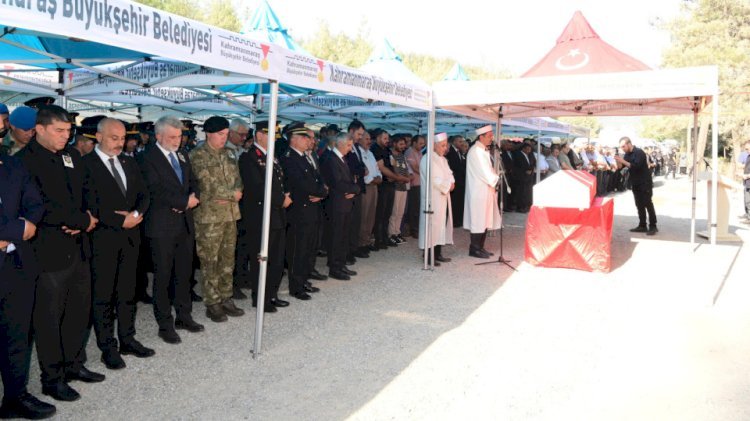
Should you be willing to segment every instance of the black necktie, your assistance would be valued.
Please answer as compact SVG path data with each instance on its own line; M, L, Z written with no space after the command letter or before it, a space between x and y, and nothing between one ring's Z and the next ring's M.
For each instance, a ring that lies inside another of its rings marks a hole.
M109 159L109 163L115 180L123 195L126 196L126 188L123 180L121 176L114 163L114 159L115 158L111 157Z
M354 148L358 157L360 162L364 162L363 161L360 149L359 148L356 144L354 147Z
M305 156L308 161L313 168L313 169L317 169L317 168L311 155L310 155L306 153L305 152Z

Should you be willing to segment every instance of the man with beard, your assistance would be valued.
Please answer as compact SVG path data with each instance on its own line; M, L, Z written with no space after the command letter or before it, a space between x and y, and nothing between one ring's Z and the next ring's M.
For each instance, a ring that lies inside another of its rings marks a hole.
M137 164L134 159L121 154L125 139L125 127L119 120L104 118L98 124L96 136L98 143L93 153L82 158L87 170L84 186L84 198L87 207L100 222L91 235L92 255L91 262L94 328L98 346L102 353L102 361L108 369L120 369L126 367L121 355L134 355L142 359L154 355L154 350L145 347L135 339L136 302L135 297L135 273L140 241L139 225L149 206L150 199ZM117 324L117 337L119 341L115 338L115 320Z

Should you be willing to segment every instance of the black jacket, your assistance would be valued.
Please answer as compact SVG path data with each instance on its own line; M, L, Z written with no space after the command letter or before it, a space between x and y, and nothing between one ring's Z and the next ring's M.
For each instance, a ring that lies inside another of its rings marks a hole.
M466 157L456 150L453 146L449 146L448 151L445 156L448 162L449 166L453 173L455 179L456 187L459 188L465 186L466 178Z
M332 212L351 212L353 205L353 198L347 199L345 194L358 194L360 191L359 186L356 184L347 164L334 152L330 152L321 163L321 172L325 181L329 188L329 194L326 203L326 209L329 214Z
M62 270L68 267L77 259L87 259L83 248L85 231L91 221L83 203L83 186L85 171L79 152L70 146L61 151L54 153L41 146L36 140L32 141L16 155L22 161L33 177L42 195L44 204L45 215L37 228L37 234L32 242L43 271L50 272ZM63 231L63 225L73 230L81 230L80 234L72 236Z
M321 202L312 203L309 199L310 196L324 198L328 195L328 191L319 173L311 166L306 157L301 155L291 148L281 160L281 163L284 170L285 179L285 185L290 194L291 198L293 202L287 210L287 216L291 222L314 222L318 220Z
M127 230L121 227L126 217L114 212L119 211L130 212L136 210L142 215L146 215L150 202L150 195L143 180L139 167L134 158L122 155L116 158L122 166L124 173L120 175L125 179L126 187L126 195L123 195L108 167L103 163L95 150L82 158L86 169L86 176L84 184L84 199L86 207L100 220L95 230L91 234L92 240L106 240L105 236L126 236L135 244L140 238L138 227Z
M255 229L259 230L262 225L265 185L266 163L266 154L254 144L249 150L241 155L238 163L240 173L243 183L243 196L240 202L240 209L242 216L240 223L249 230ZM286 215L283 206L285 192L284 181L284 172L278 160L274 159L271 198L271 208L270 229L284 229L286 225Z
M180 182L169 161L164 155L159 147L155 146L146 150L137 157L146 187L150 196L149 210L146 214L144 220L146 236L150 238L176 236L185 228L190 234L194 233L193 209L186 209L190 194L195 193L196 197L200 199L198 184L191 167L188 155L181 151L176 153L183 176L183 183Z
M29 279L34 279L38 273L37 262L31 244L22 240L25 227L25 222L18 218L22 217L38 226L44 215L44 206L42 197L31 175L18 158L9 156L1 156L0 161L0 240L12 242L16 248L16 252L23 266L29 275ZM0 279L0 292L4 293L9 287L4 279ZM2 270L5 260L5 252L0 251L0 270Z

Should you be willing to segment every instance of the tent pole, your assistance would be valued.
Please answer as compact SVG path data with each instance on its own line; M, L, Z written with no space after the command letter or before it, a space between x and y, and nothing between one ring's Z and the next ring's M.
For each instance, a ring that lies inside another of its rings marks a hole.
M428 115L427 149L426 156L427 161L425 178L427 181L427 186L421 186L425 198L424 221L424 263L423 270L433 269L434 265L434 249L432 246L432 231L431 227L432 219L431 192L432 188L431 168L432 170L432 157L434 145L435 129L435 114L434 98L431 98L431 108Z
M278 81L271 81L271 105L269 116L268 139L266 161L265 186L262 225L262 234L260 252L258 257L260 262L257 297L256 325L253 349L253 358L257 358L261 353L264 313L266 279L268 262L268 250L270 219L273 170L276 127L278 100Z
M718 131L719 98L718 87L717 86L713 96L712 119L712 124L711 128L712 132L712 172L713 188L711 191L711 200L710 207L711 211L710 215L709 228L710 243L716 246L717 236L717 203L719 183L718 164Z
M691 231L690 241L692 246L695 242L696 236L696 207L697 185L696 163L697 159L697 151L696 151L698 131L698 103L696 98L693 110L693 123L691 139L692 157L692 196Z

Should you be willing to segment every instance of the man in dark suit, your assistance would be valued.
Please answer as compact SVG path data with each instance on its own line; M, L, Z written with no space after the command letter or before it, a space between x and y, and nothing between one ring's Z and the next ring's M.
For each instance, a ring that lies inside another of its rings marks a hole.
M290 148L281 161L285 176L285 185L289 191L292 204L287 210L289 225L286 242L286 255L289 272L289 287L290 295L300 299L308 299L308 292L317 292L318 288L312 286L309 280L312 269L311 262L316 251L318 226L320 216L319 204L327 195L327 189L315 168L315 161L306 152L310 145L310 132L302 125L291 130L287 133L290 143Z
M171 116L164 116L157 121L155 128L157 144L139 156L141 169L150 197L150 206L145 218L145 231L149 241L154 269L153 288L154 314L159 327L159 336L166 342L172 344L180 343L181 340L175 329L183 329L193 332L200 332L205 328L194 321L191 315L192 307L190 296L190 279L193 268L193 261L195 241L195 230L193 218L193 209L200 204L198 186L187 155L178 151L182 135L182 121ZM173 299L171 305L169 294L170 282L173 282ZM176 317L172 317L172 305L175 309Z
M502 164L505 172L503 177L504 183L501 189L502 196L498 195L501 197L504 212L514 212L516 209L516 198L517 194L514 190L515 186L514 159L513 157L515 153L513 143L509 140L503 140L501 144L502 158Z
M462 136L457 135L449 137L448 141L450 145L445 156L455 179L455 187L450 196L453 222L454 227L462 226L463 222L464 199L466 184L466 157L459 148L459 142L465 142Z
M260 264L256 256L260 253L265 185L265 181L268 139L268 121L255 123L255 141L252 147L240 157L239 168L244 188L240 208L242 217L240 221L245 235L241 241L247 254L241 259L249 262L253 305L257 305L258 280ZM286 220L285 210L292 202L283 184L283 171L277 160L274 158L270 206L271 210L268 243L268 258L265 297L261 297L264 301L264 312L275 312L277 307L286 307L290 303L277 297L283 273Z
M535 156L531 153L532 149L532 145L528 142L524 142L520 150L516 151L513 157L513 180L515 183L514 192L517 212L527 213L532 203L532 191L535 175L536 161Z
M36 300L33 317L33 326L41 372L42 392L58 400L71 401L81 398L78 392L67 384L71 381L101 382L106 376L89 371L84 365L86 360L85 347L90 329L91 289L89 261L89 251L84 246L87 242L84 234L94 229L99 220L83 207L83 186L85 170L78 152L67 145L72 125L65 109L52 105L39 107L36 123L36 139L31 141L18 155L35 180L43 196L45 205L45 215L38 228L38 235L33 244L41 269L36 291Z
M121 354L144 358L154 355L154 350L145 347L135 339L135 320L136 310L135 287L135 274L140 242L139 226L149 206L150 198L135 159L121 154L125 143L125 126L117 119L103 119L98 124L96 135L97 145L93 152L82 158L86 168L86 177L84 185L84 198L86 206L100 222L95 230L90 234L92 250L91 262L94 330L97 337L97 344L102 353L102 362L110 369L118 369L126 367ZM119 342L114 335L116 319Z
M44 209L42 198L30 175L17 158L3 156L0 160L0 222L0 339L0 371L4 389L2 406L0 408L0 418L20 418L39 419L48 417L54 414L56 410L54 406L40 401L26 390L28 380L31 351L31 323L38 269L33 250L28 242L35 234L37 225L43 217ZM0 131L4 122L0 118Z
M348 240L349 234L351 213L353 209L353 198L361 191L356 183L345 160L345 155L351 151L353 144L351 137L347 134L338 134L334 149L321 164L321 171L324 179L329 187L329 193L326 203L326 212L329 218L329 225L330 239L328 255L329 276L335 279L344 280L349 280L351 276L357 275L355 271L349 270L346 266L346 259L349 246Z
M361 249L359 238L361 223L363 195L365 192L365 178L367 171L361 152L359 148L352 147L352 149L345 157L348 166L355 182L359 187L360 192L352 200L353 206L351 214L351 220L349 232L349 247L346 258L348 264L354 264L357 257L362 258L369 258L369 249ZM347 132L354 144L359 144L362 140L365 130L364 124L355 119L349 124Z

